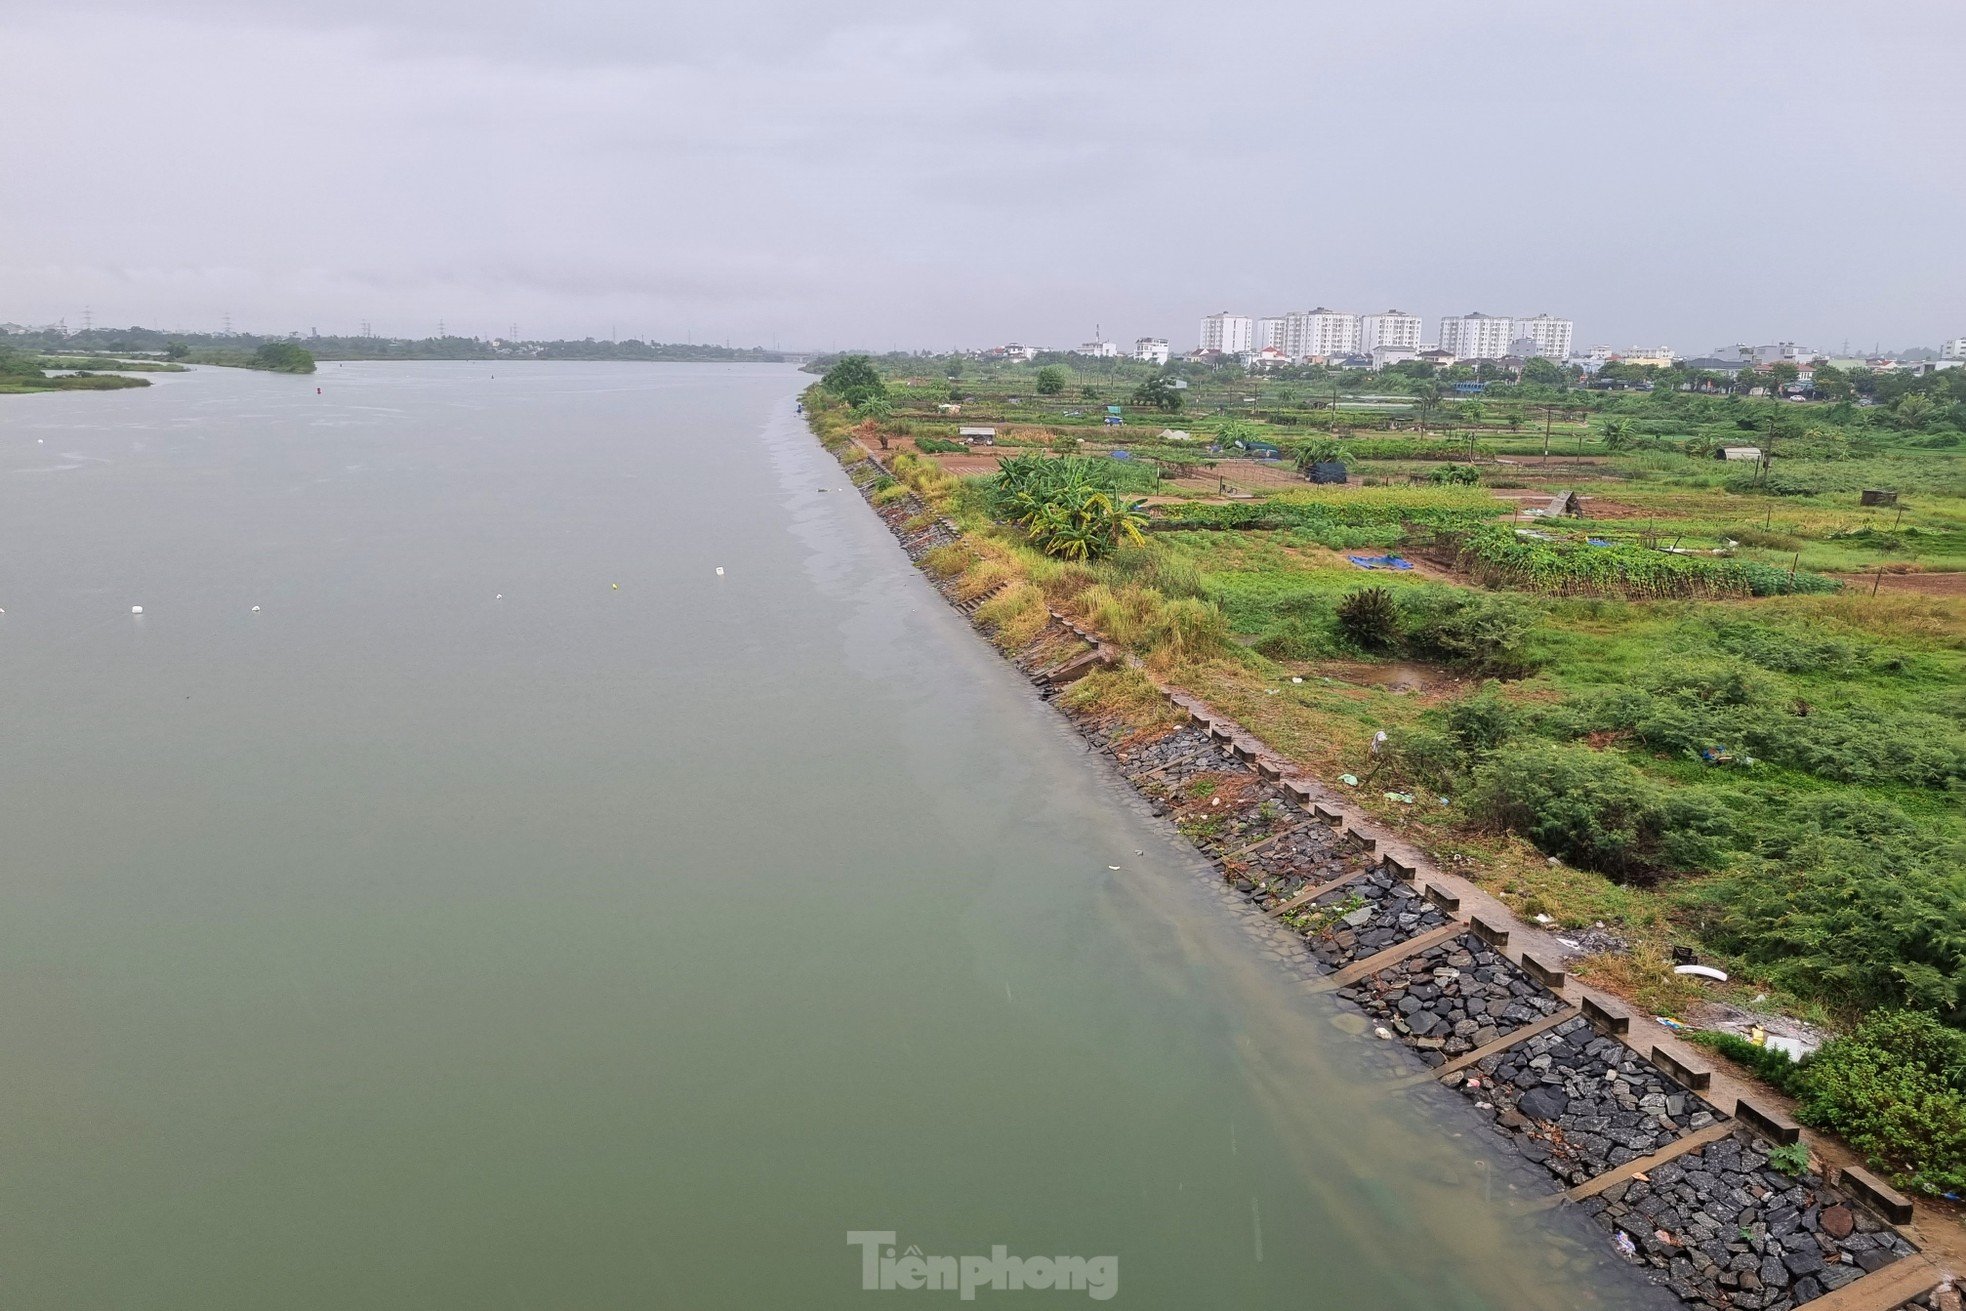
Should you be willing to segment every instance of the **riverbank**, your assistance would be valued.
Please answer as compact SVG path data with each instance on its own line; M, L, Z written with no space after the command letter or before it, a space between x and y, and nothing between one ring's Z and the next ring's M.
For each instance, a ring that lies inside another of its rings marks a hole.
M844 432L814 428L914 560L1159 813L1214 862L1265 952L1280 968L1358 1008L1358 1023L1413 1054L1415 1082L1434 1078L1468 1097L1512 1147L1551 1175L1552 1203L1581 1206L1619 1253L1691 1305L1780 1309L1834 1294L1837 1306L1893 1308L1938 1288L1962 1247L1956 1225L1935 1214L1914 1219L1909 1203L1830 1140L1804 1135L1777 1099L1747 1091L1697 1052L1603 992L1567 977L1562 945L1371 821L1219 710L1167 681L1105 636L1050 608L1028 583L987 565L993 545L967 535L929 504L943 476L906 457L891 464Z

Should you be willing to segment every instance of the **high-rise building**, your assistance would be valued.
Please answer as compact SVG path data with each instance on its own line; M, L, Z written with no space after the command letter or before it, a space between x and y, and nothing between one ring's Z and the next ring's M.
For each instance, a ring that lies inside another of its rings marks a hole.
M1142 361L1164 366L1170 358L1169 342L1165 339L1145 337L1136 339L1132 357L1137 361Z
M1294 361L1310 357L1325 358L1333 356L1355 354L1359 348L1359 319L1357 315L1319 307L1307 312L1293 312L1285 316L1283 349Z
M1966 336L1946 340L1940 346L1940 358L1947 360L1966 360Z
M1510 317L1474 312L1466 315L1442 317L1438 347L1459 359L1498 359L1507 354L1510 343L1515 335L1515 321Z
M1526 338L1535 344L1532 354L1560 362L1568 358L1572 345L1573 325L1572 320L1557 318L1544 313L1530 318L1517 318L1514 322L1510 340Z
M1283 348L1285 344L1286 316L1264 316L1256 318L1253 344L1255 349L1260 350L1269 347Z
M1417 351L1421 343L1421 318L1396 309L1381 313L1363 316L1360 321L1358 352L1368 354L1381 347L1408 349Z
M1245 354L1253 349L1255 321L1251 316L1233 314L1225 311L1205 317L1201 322L1200 349L1234 355Z

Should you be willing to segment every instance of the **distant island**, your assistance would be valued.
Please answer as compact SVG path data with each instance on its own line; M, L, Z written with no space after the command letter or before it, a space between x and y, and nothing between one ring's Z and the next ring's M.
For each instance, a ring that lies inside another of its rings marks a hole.
M126 361L100 356L65 357L18 351L0 344L0 394L58 391L106 390L149 386L149 379L121 376L128 372L175 371L183 366L147 361ZM102 369L112 369L120 372L95 372Z
M529 340L443 336L418 339L368 336L268 336L233 333L202 334L133 327L124 329L94 328L69 334L43 329L0 334L0 349L10 348L23 354L95 352L104 354L160 357L167 360L305 373L312 369L266 362L274 358L298 360L287 352L296 350L313 361L430 360L543 360L778 363L803 361L804 354L690 343L664 343L635 340Z

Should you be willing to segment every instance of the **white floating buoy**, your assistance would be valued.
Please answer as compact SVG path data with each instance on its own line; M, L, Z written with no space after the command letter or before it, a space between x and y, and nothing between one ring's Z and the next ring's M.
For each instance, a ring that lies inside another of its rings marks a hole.
M259 613L262 607L255 605L250 608L253 613Z
M725 572L724 568L722 566L718 566L715 571L717 576L724 576Z
M503 600L503 593L495 594L495 599L499 600Z
M132 615L141 615L143 612L143 607L140 605L133 605L131 608Z

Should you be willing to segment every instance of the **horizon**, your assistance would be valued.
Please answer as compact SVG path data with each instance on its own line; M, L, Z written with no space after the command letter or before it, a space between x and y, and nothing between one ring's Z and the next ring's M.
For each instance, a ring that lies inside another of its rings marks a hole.
M1099 16L1011 3L984 14L924 14L895 0L870 0L821 12L758 0L686 16L622 13L589 0L554 10L445 0L413 9L360 0L325 14L291 1L189 0L166 16L127 0L79 0L59 10L15 15L0 60L0 105L16 123L48 122L92 149L48 152L36 131L0 143L0 162L34 203L0 217L9 318L36 325L80 319L335 335L470 336L746 345L801 352L975 349L1001 343L1161 337L1186 350L1204 313L1407 307L1434 328L1444 314L1558 315L1576 323L1576 346L1664 343L1693 356L1726 342L1794 341L1826 352L1926 348L1966 331L1966 266L1948 222L1966 203L1956 124L1966 112L1948 6L1915 0L1882 19L1819 2L1787 6L1773 29L1760 15L1681 3L1574 24L1570 6L1537 0L1494 15L1438 5L1388 15L1335 6L1236 7L1199 26L1186 9L1150 4L1119 25Z

